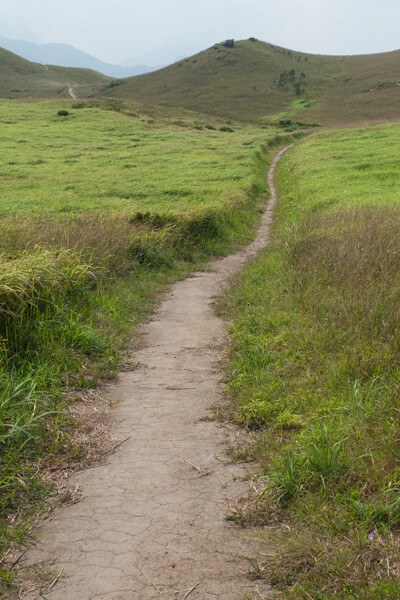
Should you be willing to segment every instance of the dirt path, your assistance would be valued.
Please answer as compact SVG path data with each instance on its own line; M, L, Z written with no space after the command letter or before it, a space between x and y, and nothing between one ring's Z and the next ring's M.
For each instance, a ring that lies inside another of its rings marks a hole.
M75 100L78 99L78 98L73 89L73 88L69 82L66 83L66 84L68 87L68 92L71 98Z
M39 531L38 546L28 556L29 564L41 562L63 572L56 585L44 595L49 600L207 600L241 600L247 596L260 598L266 588L242 576L248 566L241 556L251 556L257 549L257 540L253 532L230 526L224 519L227 497L237 497L247 489L248 483L233 480L245 474L245 467L228 462L224 453L225 430L215 422L208 420L209 408L219 398L219 374L215 367L217 350L225 335L224 323L213 313L212 302L230 276L267 243L275 197L272 185L274 167L286 148L279 152L270 170L268 181L273 193L256 240L244 251L212 263L213 272L198 272L186 280L175 284L151 323L145 326L146 347L133 355L138 368L121 374L110 398L120 404L114 409L115 433L121 439L129 438L106 463L80 474L76 479L85 497L82 501L65 509ZM23 598L39 598L44 596L32 594Z

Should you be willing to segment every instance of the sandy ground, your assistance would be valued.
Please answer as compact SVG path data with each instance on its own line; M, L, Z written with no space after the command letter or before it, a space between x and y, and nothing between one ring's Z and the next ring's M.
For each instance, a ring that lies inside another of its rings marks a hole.
M71 486L79 485L84 497L79 503L67 507L38 531L37 544L25 557L25 566L39 563L63 573L49 592L24 594L24 599L43 598L50 600L187 600L260 598L269 593L265 583L252 581L245 575L249 567L243 557L255 555L260 543L255 532L230 525L224 518L228 511L226 501L246 493L249 484L240 479L246 472L246 466L230 463L226 454L226 430L216 422L207 418L220 396L220 375L216 367L218 350L225 339L225 324L213 313L212 302L231 275L236 272L267 243L275 197L273 185L273 169L285 149L279 152L268 175L272 196L263 216L257 239L243 251L212 263L210 272L198 272L186 280L175 284L151 322L144 327L145 348L135 353L132 359L139 365L133 371L122 373L109 394L110 400L118 403L113 413L115 435L126 441L105 463L81 473L71 481Z

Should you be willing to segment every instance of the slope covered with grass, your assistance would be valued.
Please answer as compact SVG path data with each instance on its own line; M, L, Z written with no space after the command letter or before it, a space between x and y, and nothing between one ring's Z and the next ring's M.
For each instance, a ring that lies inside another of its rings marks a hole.
M259 500L232 514L232 519L273 525L273 536L265 535L274 548L253 565L289 598L354 599L398 598L400 569L399 398L400 261L399 254L400 197L398 187L400 177L398 141L399 125L359 130L321 133L306 140L284 157L278 176L280 195L272 244L240 277L221 305L226 315L232 319L228 393L232 400L231 418L253 429L253 442L240 452L260 460L263 475L256 485ZM282 531L278 536L280 548L276 549L276 526Z
M67 82L72 85L84 95L90 93L91 87L101 83L104 85L109 79L101 74L87 69L81 69L47 66L30 62L0 47L0 97L21 98L69 97Z
M256 121L266 116L284 112L285 118L311 123L318 122L324 125L354 122L392 120L400 117L400 88L397 84L400 79L399 62L399 51L378 54L357 56L332 56L314 55L293 51L255 40L238 41L231 47L219 43L209 49L159 71L119 81L117 86L101 92L108 95L170 106L182 107L245 121ZM292 104L296 100L304 100L303 104Z
M38 65L25 60L0 48L0 96L15 98L43 97L68 97L68 83L72 85L79 98L101 96L112 97L150 104L185 109L216 115L222 118L262 123L288 121L325 125L372 122L398 119L400 115L400 92L399 51L359 56L326 56L301 53L253 39L231 43L219 43L200 53L158 71L125 79L113 80L91 70Z

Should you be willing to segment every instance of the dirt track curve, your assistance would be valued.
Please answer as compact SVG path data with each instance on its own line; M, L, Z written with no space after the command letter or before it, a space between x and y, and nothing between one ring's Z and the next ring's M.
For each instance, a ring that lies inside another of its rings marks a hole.
M248 567L242 556L251 556L257 551L257 540L250 531L231 526L224 519L227 498L238 497L249 485L234 478L245 474L245 467L228 462L224 453L225 431L215 421L204 419L220 394L219 374L216 368L216 353L225 336L224 323L213 313L212 302L231 274L235 273L267 243L276 196L273 184L274 167L286 148L277 154L268 175L271 197L256 240L243 251L212 263L212 272L200 272L174 285L152 321L144 327L146 347L134 354L135 370L121 374L109 397L119 405L114 409L115 433L121 440L130 437L105 463L77 475L75 479L83 493L82 501L66 508L40 529L37 539L38 545L27 555L27 564L45 563L63 574L50 591L25 595L24 599L43 598L50 600L207 600L241 600L247 596L260 598L268 589L243 576Z

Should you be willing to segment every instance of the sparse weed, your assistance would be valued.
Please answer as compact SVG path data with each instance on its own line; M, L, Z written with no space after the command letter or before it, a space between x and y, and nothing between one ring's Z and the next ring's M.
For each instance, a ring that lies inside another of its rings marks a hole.
M298 498L304 488L304 475L301 462L296 454L292 452L288 452L279 460L273 460L273 467L269 472L264 486L262 490L262 497L271 491L279 503L284 505Z
M340 433L331 420L317 424L307 431L301 439L303 445L303 459L311 476L319 480L325 488L326 483L335 482L347 468L345 456L345 446L347 439Z

